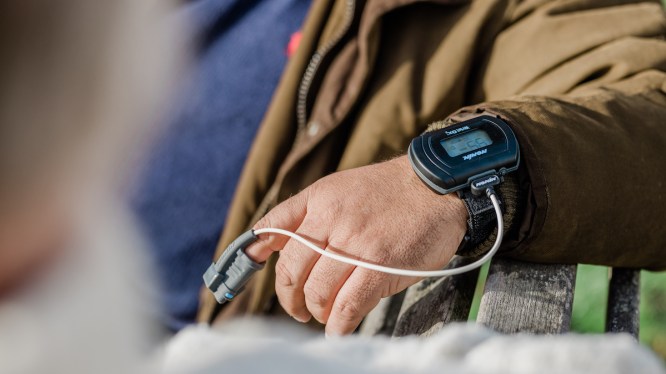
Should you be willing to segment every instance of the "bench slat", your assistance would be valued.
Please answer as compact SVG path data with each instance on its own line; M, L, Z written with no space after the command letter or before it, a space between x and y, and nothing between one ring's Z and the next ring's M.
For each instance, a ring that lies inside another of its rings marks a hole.
M446 324L457 321L467 321L479 273L478 269L466 273L450 277L424 279L407 290L395 328L393 336L419 335L428 336L438 331ZM472 262L469 258L455 257L447 267L458 267Z
M576 265L565 265L535 264L497 258L491 264L480 306L477 321L497 331L505 333L527 332L541 334L563 333L569 331L573 301L576 270Z
M640 270L617 268L613 268L609 288L606 327L607 332L619 333L623 332L628 333L638 339L639 327L639 312L640 290Z

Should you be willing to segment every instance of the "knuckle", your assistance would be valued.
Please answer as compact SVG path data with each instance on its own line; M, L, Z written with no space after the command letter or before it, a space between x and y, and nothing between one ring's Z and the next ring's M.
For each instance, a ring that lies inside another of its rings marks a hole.
M335 309L337 315L339 319L345 322L351 322L357 320L361 315L361 309L358 303L353 300L345 299L338 303Z
M302 192L306 194L306 198L307 196L309 201L311 197L319 195L318 194L322 188L322 184L326 182L325 181L327 177L326 176L324 177L319 179L315 181L311 184L305 189Z
M325 308L328 304L330 298L326 295L321 292L321 288L314 282L309 282L309 281L305 283L304 292L307 304L309 309L312 308L317 310L321 310Z
M296 280L283 257L281 257L277 262L275 266L276 276L276 287L279 291L279 289L287 289L287 290L295 288L297 284Z
M272 217L274 213L272 210L258 220L254 226L254 229L264 228L268 227L272 227Z
M365 242L363 235L364 227L353 225L347 224L345 225L341 225L337 245L341 248L352 248L356 246L356 244Z

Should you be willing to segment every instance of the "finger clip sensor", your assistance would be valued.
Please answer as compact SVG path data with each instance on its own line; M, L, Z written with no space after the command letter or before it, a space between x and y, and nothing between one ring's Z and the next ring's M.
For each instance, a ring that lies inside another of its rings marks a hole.
M220 258L207 269L203 276L204 282L206 286L214 295L218 303L223 304L231 300L244 289L244 287L254 274L256 272L264 268L264 263L257 263L248 257L244 250L258 239L253 230L249 230L240 236L227 247Z

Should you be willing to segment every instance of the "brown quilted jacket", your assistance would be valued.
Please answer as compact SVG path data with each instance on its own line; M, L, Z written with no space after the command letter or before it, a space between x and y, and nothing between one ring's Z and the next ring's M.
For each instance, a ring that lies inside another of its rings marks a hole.
M666 40L666 18L659 1L601 0L365 0L316 0L304 26L302 42L286 69L247 160L216 254L272 207L328 173L381 161L405 153L410 140L436 122L452 122L483 112L501 116L513 127L521 145L521 169L502 192L508 199L506 218L511 224L502 254L526 261L554 263L590 263L625 267L666 268ZM274 308L273 270L269 265L244 293L220 314L213 297L203 292L199 320L208 321L227 315L267 312Z

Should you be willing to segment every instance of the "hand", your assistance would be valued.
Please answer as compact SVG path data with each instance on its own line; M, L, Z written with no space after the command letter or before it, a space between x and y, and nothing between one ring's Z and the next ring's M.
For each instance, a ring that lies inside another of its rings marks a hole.
M388 266L420 270L433 270L442 268L452 258L466 231L467 212L462 202L455 194L439 195L428 189L413 172L406 156L386 162L336 173L321 179L295 196L278 205L256 224L254 228L274 227L296 232L322 248L366 261ZM353 332L366 314L376 306L380 299L397 293L417 282L417 278L397 276L359 268L323 257L288 237L272 234L262 234L258 241L247 249L248 256L259 262L265 261L273 251L281 251L276 267L276 293L284 309L297 320L305 323L312 317L325 324L327 335L341 335Z

